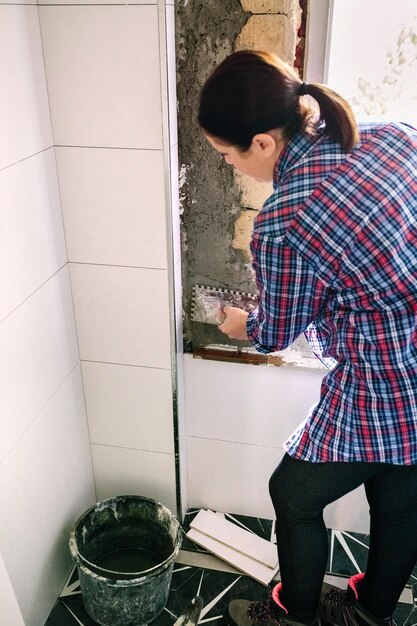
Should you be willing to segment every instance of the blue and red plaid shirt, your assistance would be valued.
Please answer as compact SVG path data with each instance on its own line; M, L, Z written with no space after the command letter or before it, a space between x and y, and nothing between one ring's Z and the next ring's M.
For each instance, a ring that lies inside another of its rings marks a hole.
M285 442L284 447L291 456L312 462L347 461L383 462L404 465L417 464L417 131L407 124L378 124L360 125L360 142L348 156L340 150L340 146L322 134L312 137L299 134L289 142L279 157L274 174L274 192L264 205L255 222L251 245L253 263L260 295L259 308L249 315L247 329L249 338L256 349L264 353L285 349L304 331L313 350L331 369L322 382L320 399L294 434Z

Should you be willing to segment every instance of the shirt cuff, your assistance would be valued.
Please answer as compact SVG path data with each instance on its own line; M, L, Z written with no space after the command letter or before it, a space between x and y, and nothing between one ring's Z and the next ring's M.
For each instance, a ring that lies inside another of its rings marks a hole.
M258 352L266 354L270 353L271 351L269 348L265 348L259 341L259 332L258 311L258 307L249 313L246 324L246 328L248 339Z

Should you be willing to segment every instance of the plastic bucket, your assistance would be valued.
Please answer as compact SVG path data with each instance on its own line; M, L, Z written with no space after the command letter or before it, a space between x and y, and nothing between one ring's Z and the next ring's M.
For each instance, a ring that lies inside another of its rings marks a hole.
M164 608L168 599L174 562L182 542L183 533L179 523L169 509L155 500L139 496L119 496L98 503L80 516L72 529L69 543L71 554L77 566L83 601L88 614L102 626L142 626L155 619Z

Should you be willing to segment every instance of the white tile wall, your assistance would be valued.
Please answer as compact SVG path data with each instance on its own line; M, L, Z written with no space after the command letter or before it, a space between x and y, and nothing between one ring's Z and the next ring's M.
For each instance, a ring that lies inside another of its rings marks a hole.
M166 10L166 24L167 46L167 61L168 83L169 115L169 130L170 146L177 144L178 140L177 115L176 73L175 35L175 8L173 4L167 3Z
M306 416L309 408L318 400L323 371L303 370L299 368L255 366L193 359L192 355L185 355L185 410L187 421L187 442L189 506L210 508L252 516L273 517L273 511L268 492L268 480L283 454L282 444ZM325 517L328 527L365 533L369 531L368 508L363 490L359 489L326 508Z
M174 453L171 371L151 368L125 366L102 363L83 362L82 368L91 443L111 445L149 451L170 453Z
M25 558L32 547L34 536L37 530L48 523L47 516L85 452L88 439L87 424L83 399L80 365L77 365L65 380L45 407L28 428L0 466L0 489L2 494L3 510L0 520L0 549L9 566L9 571L12 576L19 568L19 563Z
M109 266L71 264L71 276L81 358L86 360L171 369L167 271Z
M195 359L190 355L184 355L185 383L185 405L187 442L189 506L210 508L247 515L273 518L273 510L268 491L268 479L283 456L282 443L305 417L310 406L318 400L322 372L286 368L268 367Z
M170 271L168 221L166 217L166 158L163 133L168 126L161 116L167 114L165 68L165 2L142 2L120 6L97 6L77 0L63 3L44 1L39 6L58 165L59 177L79 343L91 437L95 458L95 474L98 498L103 498L113 484L122 492L136 479L136 470L146 458L146 494L154 498L155 467L162 463L164 481L168 483L171 507L175 507L175 474L172 407ZM122 455L124 460L115 475L101 464L98 450L107 455ZM174 47L172 18L169 44ZM171 121L171 129L175 134L175 114ZM155 492L165 494L157 483ZM173 6L167 10L173 19ZM179 257L178 235L176 249Z
M2 599L0 607L0 613L1 623L6 624L13 624L13 626L25 626L12 584L11 583L4 561L0 553L0 586L2 590Z
M0 169L38 152L53 145L51 126L39 27L38 10L36 6L8 5L0 5L0 65L1 87L0 110Z
M157 5L125 5L121 6L43 6L39 7L55 143L59 145L162 149L162 129Z
M6 2L6 0L1 0L0 4L17 5L30 5L37 4L33 1L35 0L11 0Z
M68 544L71 528L77 517L95 502L95 495L91 478L92 474L91 455L89 447L87 447L78 465L74 469L63 489L49 510L45 514L45 524L35 529L31 548L20 563L18 567L11 577L14 585L18 592L18 599L26 626L40 626L44 624L53 606L72 565Z
M328 528L368 534L369 532L369 505L367 502L363 485L352 492L330 505L325 509L324 516L325 522Z
M115 5L127 5L131 4L138 5L156 5L158 0L38 0L38 6L47 5L45 6L52 5L104 5L108 4Z
M43 408L78 361L78 350L68 272L66 267L51 279L9 317L0 324L0 352L2 356L0 363L1 414L7 417L7 428L3 429L0 441L0 459L1 461Z
M187 355L185 361L187 416L187 434L193 436L244 443L280 447L283 442L305 418L310 407L319 399L320 385L324 371L313 371L284 367L250 366L246 364L216 362L193 358Z
M1 624L18 624L19 614L12 618L3 616L4 596L13 604L17 599L26 626L44 625L70 567L68 544L68 529L74 518L74 502L83 507L95 501L94 486L79 362L79 357L64 235L37 6L0 2L0 74L2 78L2 96L0 100L0 202L2 209L2 226L0 230L0 353L0 404L1 426L0 449L0 481L3 507L0 522L0 555L9 583L2 584Z
M167 268L167 248L163 161L161 151L81 148L57 148L57 157L60 180L60 186L69 261L80 262L159 268Z
M188 436L187 441L188 471L188 491L190 507L208 508L220 511L265 518L270 520L274 518L273 508L269 498L268 487L268 479L284 454L280 448L271 448L266 446L246 445L228 441L212 440ZM213 412L216 398L212 399Z
M188 492L190 507L205 508L274 520L275 516L268 490L269 478L283 456L283 450L279 448L244 444L193 437L187 437L187 450L189 469ZM364 533L369 533L368 506L363 488L360 487L343 498L327 507L324 514L325 522L328 528Z
M0 204L2 208L2 225L0 231L0 280L2 293L0 300L0 321L4 318L63 266L67 262L54 150L51 148L15 165L0 171Z
M53 147L58 144L58 163L74 291L84 375L99 498L129 491L155 497L176 511L175 460L173 436L170 315L162 124L162 97L160 45L166 34L159 21L165 10L161 2L146 0L136 3L43 1L40 7L0 2L0 73L4 78L5 92L0 103L0 197L6 208L6 228L1 230L0 259L3 299L0 304L0 350L4 356L0 370L2 433L0 440L0 485L7 512L0 521L0 548L26 624L43 625L70 565L67 536L74 519L96 499L80 375L79 356ZM47 71L54 140L50 121L43 55ZM43 33L43 48L40 37L39 15Z
M99 445L92 445L93 464L97 487L97 495L100 500L118 495L127 494L140 495L152 498L161 502L172 511L176 511L175 461L173 454L168 454Z

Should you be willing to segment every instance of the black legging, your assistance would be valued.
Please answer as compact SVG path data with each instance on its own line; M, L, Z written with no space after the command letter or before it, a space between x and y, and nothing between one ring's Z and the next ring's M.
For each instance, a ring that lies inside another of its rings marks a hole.
M323 517L324 507L363 484L370 507L370 541L366 575L360 588L359 599L364 606L378 617L385 618L392 614L417 560L417 466L398 466L379 463L343 462L315 463L295 460L286 454L270 479L269 488L277 519L277 539L283 602L289 612L303 622L309 621L315 617L328 556L328 539Z

